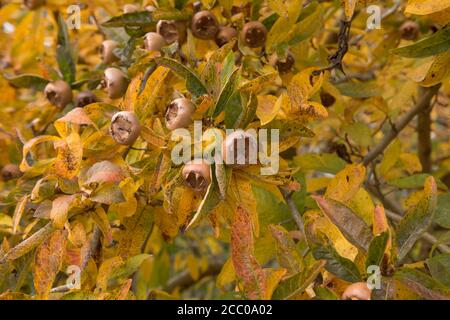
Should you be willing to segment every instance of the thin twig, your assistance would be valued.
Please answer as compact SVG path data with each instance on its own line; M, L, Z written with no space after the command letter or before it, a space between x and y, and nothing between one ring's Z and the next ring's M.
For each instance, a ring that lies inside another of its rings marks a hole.
M182 291L190 287L194 284L200 279L209 276L213 276L219 274L222 269L225 262L223 259L218 258L214 258L209 262L208 267L205 271L201 272L198 279L193 279L189 271L185 271L177 275L168 281L164 289L167 292L173 292L177 287Z
M297 207L292 198L292 194L289 192L281 188L279 188L280 191L289 207L292 216L302 234L305 235L304 224L303 219L300 213L297 208Z
M415 107L411 110L401 119L396 123L393 127L384 137L381 142L366 155L362 161L362 163L366 166L369 164L381 154L407 125L409 124L418 113L429 108L431 100L436 94L440 88L440 84L433 87L427 88Z

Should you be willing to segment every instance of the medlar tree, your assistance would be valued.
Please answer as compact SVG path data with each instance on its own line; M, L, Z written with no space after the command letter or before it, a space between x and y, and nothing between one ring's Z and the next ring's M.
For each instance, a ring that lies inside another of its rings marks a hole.
M373 1L165 0L76 2L80 11L67 11L72 1L51 0L1 1L0 14L1 102L0 153L0 299L160 299L185 298L275 299L448 299L450 295L450 225L448 108L450 48L450 2L446 0ZM221 151L226 163L197 160L205 149L215 157ZM181 146L188 155L185 163L177 163L171 155ZM262 148L259 139L264 131L270 135L269 144ZM196 127L212 134L196 140ZM175 134L181 130L194 138L186 140ZM276 170L269 171L272 160L277 161ZM216 149L216 137L223 139Z

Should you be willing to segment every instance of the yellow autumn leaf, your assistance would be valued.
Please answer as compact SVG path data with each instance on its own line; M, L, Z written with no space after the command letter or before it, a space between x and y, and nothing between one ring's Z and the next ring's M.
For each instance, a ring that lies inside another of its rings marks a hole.
M408 0L408 3L405 9L405 13L417 15L426 15L434 13L439 11L444 10L450 7L450 0Z

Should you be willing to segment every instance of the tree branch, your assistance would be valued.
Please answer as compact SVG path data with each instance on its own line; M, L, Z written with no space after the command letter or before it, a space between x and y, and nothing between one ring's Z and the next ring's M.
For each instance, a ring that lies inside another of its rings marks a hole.
M417 105L395 124L393 128L385 135L381 142L366 155L362 161L362 164L366 166L369 164L381 154L398 135L412 120L418 113L428 109L430 105L431 100L436 94L440 88L440 84L433 87L426 88Z
M431 173L431 154L432 150L431 143L431 117L430 119L431 108L426 108L419 113L417 118L418 148L418 156L420 160L422 167L422 172L427 173ZM419 95L424 94L425 88L419 88Z
M299 229L302 233L304 235L305 235L304 224L303 219L300 213L297 208L297 207L292 198L292 194L289 192L281 188L279 188L279 189L283 196L291 212L291 214Z
M193 279L189 271L182 272L169 280L164 290L165 291L171 293L177 288L178 288L182 291L190 287L200 279L209 276L213 276L219 274L223 267L225 261L219 258L214 258L216 259L212 259L208 265L208 268L199 275L199 279Z

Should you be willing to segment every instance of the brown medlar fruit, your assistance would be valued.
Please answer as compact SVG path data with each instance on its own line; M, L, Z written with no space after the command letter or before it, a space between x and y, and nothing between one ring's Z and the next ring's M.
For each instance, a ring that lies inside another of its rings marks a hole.
M157 33L164 37L165 41L169 44L171 44L177 41L181 44L185 42L186 38L186 28L184 24L180 21L164 20L159 20L156 27L157 29Z
M128 82L124 73L120 69L114 68L107 68L104 73L104 80L107 92L110 99L117 99L123 96L126 91L128 86Z
M72 101L73 96L72 91L70 85L66 82L62 80L57 80L47 84L44 90L45 95L49 102L55 106L62 109L63 108Z
M37 9L45 4L45 0L24 0L23 2L26 7L31 10Z
M216 35L215 40L216 44L220 47L228 43L233 39L237 38L238 34L237 30L235 28L227 26L221 26L218 31Z
M141 131L141 126L138 118L134 112L126 111L115 113L111 120L110 133L113 138L118 144L125 145L132 145L136 140L138 138Z
M81 108L85 106L93 103L98 102L98 100L94 93L93 93L90 91L81 91L83 92L79 92L76 98L75 106Z
M20 170L18 165L14 164L7 164L2 168L1 173L2 179L5 181L10 181L8 180L16 179L22 176L23 174Z
M191 124L192 120L192 116L195 110L195 106L189 99L183 98L179 98L174 100L168 105L165 117L166 121L166 127L171 131L179 128L183 128L187 127Z
M261 22L257 21L252 21L245 24L241 32L241 37L244 44L251 48L260 47L264 45L267 37L267 30L265 26Z
M130 13L137 12L139 11L139 7L137 5L133 4L125 4L123 7L123 12L126 13Z
M151 51L160 51L162 47L166 46L167 44L163 36L155 32L150 32L145 35L144 39L144 43L146 50Z
M406 40L416 40L419 34L419 26L416 22L412 21L405 21L400 27L400 33L402 38Z
M191 26L192 32L194 36L200 39L206 40L210 39L214 39L214 38L217 33L219 29L219 25L217 20L213 13L206 10L203 10L198 12L193 16Z
M182 170L182 176L186 184L196 192L201 193L205 192L211 182L210 165L205 162L197 163L193 163L192 161L186 164L185 164Z
M112 40L106 40L102 43L100 52L102 57L103 62L108 65L113 63L114 62L119 60L119 56L118 58L114 53L114 49L118 47L118 43L116 41Z
M356 282L358 283L354 283L347 287L342 295L342 300L370 300L371 298L371 289L369 289L367 283L365 282Z
M335 97L328 93L324 91L320 93L320 95L321 101L323 106L328 107L332 106L335 102L336 101Z
M258 148L258 144L255 136L240 129L235 131L231 134L227 136L222 145L222 157L225 164L234 167L244 167L253 164L257 164Z
M284 61L283 61L277 57L279 56L275 53L269 57L269 62L270 64L278 69L279 73L286 73L290 71L291 71L295 64L294 56L290 53L288 53Z

